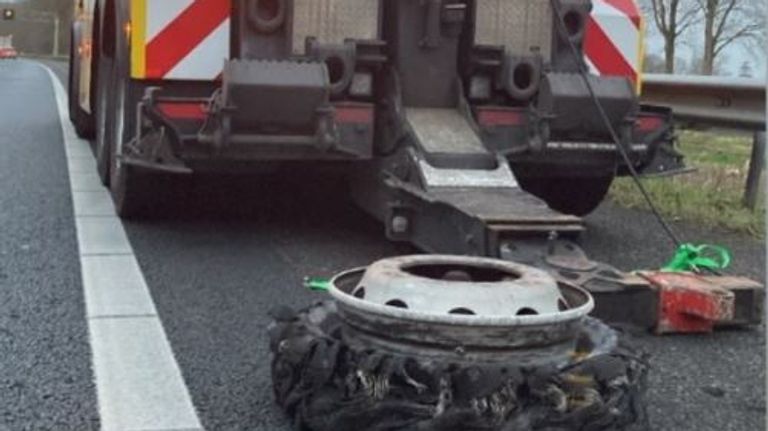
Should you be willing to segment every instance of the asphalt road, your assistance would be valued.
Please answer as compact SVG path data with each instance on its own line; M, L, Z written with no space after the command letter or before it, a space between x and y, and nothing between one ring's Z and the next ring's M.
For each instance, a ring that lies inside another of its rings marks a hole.
M74 225L62 136L49 77L45 71L27 62L0 61L0 429L14 430L95 429L98 423L95 393L93 388L89 346Z
M329 275L343 269L366 264L378 258L413 251L385 241L382 227L354 206L346 197L341 179L313 177L304 172L281 172L279 177L202 177L170 187L170 200L153 219L125 224L200 419L208 430L290 430L289 423L272 402L269 374L269 356L266 337L267 310L281 303L299 308L323 297L300 287L304 275ZM93 429L98 422L73 223L61 134L46 73L28 61L0 62L0 429ZM636 342L654 355L649 400L654 430L714 430L752 431L765 429L765 338L763 328L701 336L657 337L635 333ZM660 266L673 250L649 214L606 205L588 219L589 230L582 243L591 256L627 270ZM687 240L728 245L735 253L734 273L765 279L764 245L747 237L685 224L675 225ZM61 63L53 65L62 79L67 71Z

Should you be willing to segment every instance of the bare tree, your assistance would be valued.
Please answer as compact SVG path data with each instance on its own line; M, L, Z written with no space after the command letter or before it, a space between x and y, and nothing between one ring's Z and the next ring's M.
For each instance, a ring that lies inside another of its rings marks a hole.
M749 61L744 61L741 66L739 72L739 76L742 77L746 78L750 78L754 77L754 73L752 65Z
M701 8L704 15L704 53L701 73L708 75L713 74L717 60L726 48L737 42L751 42L759 44L764 43L765 39L766 13L766 5L764 0L696 0Z
M645 73L665 73L665 62L663 57L657 54L653 53L646 53L643 63Z
M697 5L689 0L644 0L643 9L646 14L651 15L657 29L664 40L665 73L675 73L676 47L679 37L698 21L699 15Z

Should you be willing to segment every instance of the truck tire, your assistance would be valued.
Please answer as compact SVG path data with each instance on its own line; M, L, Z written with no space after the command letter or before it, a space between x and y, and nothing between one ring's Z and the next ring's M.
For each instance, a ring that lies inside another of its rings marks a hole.
M305 431L365 430L372 431L567 431L572 430L609 431L650 430L644 400L648 368L647 357L619 339L614 331L591 317L584 324L580 337L581 351L592 352L574 356L570 363L560 366L498 362L450 363L437 357L396 354L346 343L342 321L333 302L323 302L298 313L286 308L273 311L274 322L269 328L274 396L277 402L293 420L295 429Z
M84 139L93 139L95 132L94 121L93 116L82 109L79 103L80 85L80 60L77 55L78 40L75 29L73 29L71 35L70 60L69 64L68 87L69 111L70 119L78 136Z
M97 170L101 183L108 188L110 181L110 167L113 105L110 79L113 73L113 58L107 55L101 48L108 41L100 40L104 37L113 37L109 34L99 35L102 26L100 13L97 6L94 16L95 33L93 48L93 53L95 64L93 68L94 74L92 78L95 82L95 151ZM109 40L107 44L112 44Z
M148 173L138 171L134 167L122 162L121 157L124 151L124 146L135 137L136 116L135 111L141 97L143 89L140 84L131 79L129 65L129 42L124 31L119 26L110 30L115 36L115 56L108 81L111 87L112 97L112 104L109 118L111 135L109 142L109 180L112 197L118 215L124 218L130 218L142 215L149 211L149 204L150 193L146 183ZM115 23L125 22L124 18L128 16L128 11L124 9L127 2L115 2Z
M566 178L562 177L542 178L534 178L519 176L519 183L524 190L542 199L553 209L562 213L581 217L589 214L596 210L605 199L615 178L612 174L598 177L582 177Z

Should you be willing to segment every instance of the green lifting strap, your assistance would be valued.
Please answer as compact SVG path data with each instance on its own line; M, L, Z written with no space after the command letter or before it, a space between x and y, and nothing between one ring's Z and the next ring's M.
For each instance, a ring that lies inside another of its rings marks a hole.
M673 258L662 270L668 272L699 272L703 270L719 271L728 268L732 261L732 256L730 251L724 247L712 245L695 245L690 243L681 245Z
M330 280L324 278L314 277L306 277L304 280L304 286L312 291L325 292L329 291L331 282Z

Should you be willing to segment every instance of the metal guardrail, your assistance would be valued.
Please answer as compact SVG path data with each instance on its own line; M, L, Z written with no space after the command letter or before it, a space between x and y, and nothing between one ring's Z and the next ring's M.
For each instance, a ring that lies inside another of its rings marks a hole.
M642 102L672 108L676 119L684 123L702 126L726 127L754 132L754 142L744 197L744 205L753 210L757 207L760 193L765 163L766 139L766 82L754 79L702 76L648 74L644 76Z
M673 109L676 118L682 122L700 125L734 128L753 131L766 130L766 82L761 80L740 78L704 76L647 74L644 77L642 99L643 103L665 106Z

